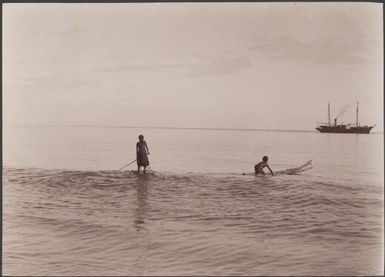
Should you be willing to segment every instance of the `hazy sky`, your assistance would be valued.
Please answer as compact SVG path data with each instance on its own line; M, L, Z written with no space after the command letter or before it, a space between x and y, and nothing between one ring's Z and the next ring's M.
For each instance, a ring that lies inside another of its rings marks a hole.
M294 129L314 130L316 121L327 121L327 104L330 100L333 117L342 110L347 110L340 118L346 122L355 122L355 104L360 101L360 124L378 124L374 131L383 131L383 76L382 5L374 3L191 3L99 4L3 4L3 124L39 124L196 127Z

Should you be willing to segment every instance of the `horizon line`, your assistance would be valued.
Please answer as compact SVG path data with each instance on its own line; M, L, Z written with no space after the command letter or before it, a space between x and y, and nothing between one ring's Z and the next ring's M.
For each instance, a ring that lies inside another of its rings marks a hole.
M143 129L173 129L196 130L217 130L240 131L277 131L300 132L316 132L312 130L288 129L277 129L255 128L242 128L220 127L188 127L166 126L137 126L115 125L88 125L86 124L82 125L60 124L54 125L56 124L27 124L11 123L3 124L3 126L9 125L12 126L25 126L48 127L74 127L97 128L112 128Z
M130 129L153 129L188 130L204 130L235 131L261 131L282 132L318 132L315 130L290 129L277 129L255 128L235 128L227 127L223 128L219 127L188 127L166 126L136 126L114 125L116 126L110 125L81 125L59 124L56 125L52 124L9 124L3 124L4 127L8 125L13 126L21 126L44 127L73 127L77 128L81 127L86 128L117 128L125 129L123 128ZM383 134L383 132L372 132L372 134Z

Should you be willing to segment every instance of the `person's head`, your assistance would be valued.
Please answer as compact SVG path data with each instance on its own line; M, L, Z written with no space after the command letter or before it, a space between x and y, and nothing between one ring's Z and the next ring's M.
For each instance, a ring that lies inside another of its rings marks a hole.
M139 135L139 137L138 137L140 141L143 141L144 140L144 136L143 135Z
M263 157L263 162L268 162L268 157L266 156Z

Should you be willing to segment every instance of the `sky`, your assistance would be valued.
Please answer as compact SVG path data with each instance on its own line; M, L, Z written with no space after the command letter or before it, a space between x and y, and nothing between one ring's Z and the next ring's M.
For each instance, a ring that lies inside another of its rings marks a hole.
M382 4L377 3L224 3L127 3L102 4L80 3L75 4L45 3L3 4L3 87L3 124L129 126L303 130L314 130L316 122L327 122L327 106L330 101L332 119L339 114L339 121L354 123L356 103L360 102L360 124L376 125L375 132L383 132L383 26Z

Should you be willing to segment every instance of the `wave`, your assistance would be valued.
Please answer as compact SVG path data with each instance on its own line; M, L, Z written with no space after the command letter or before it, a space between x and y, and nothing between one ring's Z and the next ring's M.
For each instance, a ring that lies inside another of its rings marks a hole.
M333 182L324 182L306 175L292 176L279 176L272 178L268 176L245 176L233 173L226 174L220 173L180 173L149 171L145 174L139 174L135 171L121 171L111 170L91 171L69 170L50 170L34 168L23 169L17 168L3 168L3 182L40 188L44 186L50 189L73 190L87 194L88 189L120 191L130 189L135 189L139 186L150 186L163 193L194 193L201 197L213 198L228 195L234 197L264 197L265 200L288 202L291 207L300 208L322 206L331 206L363 208L369 201L373 201L370 195L366 195L367 199L359 199L364 193L366 188ZM367 189L366 193L377 193Z
M135 171L116 172L111 170L93 171L4 168L3 173L4 225L7 264L18 266L20 262L31 261L26 267L40 261L51 261L44 265L47 272L69 272L63 260L77 256L70 264L76 266L79 259L84 263L83 270L95 270L91 265L97 261L106 266L125 268L128 263L144 275L152 273L139 270L146 267L132 265L132 258L143 257L164 265L158 269L157 273L171 269L174 273L188 264L192 268L217 268L220 275L224 272L240 272L247 266L260 269L261 264L273 269L289 259L300 262L312 255L327 257L334 253L333 259L337 260L346 248L351 249L347 254L354 253L369 246L374 247L382 240L382 226L379 222L383 208L383 200L377 200L363 187L352 190L347 189L348 184L324 181L309 175L266 177L245 176L230 174L153 172L138 175ZM10 261L10 254L17 258Z

